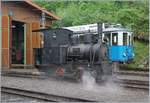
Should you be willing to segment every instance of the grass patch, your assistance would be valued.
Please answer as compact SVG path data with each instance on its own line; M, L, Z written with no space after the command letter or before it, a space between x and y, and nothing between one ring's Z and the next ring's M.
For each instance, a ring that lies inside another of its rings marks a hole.
M141 68L139 67L145 58L149 58L149 43L143 42L136 40L134 42L134 50L135 56L133 62L133 63L127 65L128 68L131 69L138 69L136 68L143 70L141 69L145 70L145 68Z

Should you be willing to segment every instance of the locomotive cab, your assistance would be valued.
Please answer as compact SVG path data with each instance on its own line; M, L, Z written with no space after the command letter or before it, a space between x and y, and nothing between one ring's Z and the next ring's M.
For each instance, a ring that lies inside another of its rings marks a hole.
M113 62L128 62L132 60L133 60L134 56L133 49L133 36L131 31L127 29L121 28L106 28L103 32L102 38L104 42L104 39L107 39L108 51L108 55L109 59Z

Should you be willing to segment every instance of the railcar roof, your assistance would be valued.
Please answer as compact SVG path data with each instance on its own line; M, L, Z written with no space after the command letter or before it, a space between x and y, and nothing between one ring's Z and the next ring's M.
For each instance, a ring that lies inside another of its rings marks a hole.
M107 28L102 31L104 32L115 32L122 31L131 32L131 30L130 29L122 28Z
M73 32L78 34L79 32L79 34L82 33L96 33L96 35L98 31L97 30L97 26L98 28L97 23L93 24L81 25L77 26L63 27L61 27L72 31L73 31ZM132 30L130 30L118 25L108 25L110 26L105 25L105 23L102 24L103 32L111 32L116 31L114 32L123 31L129 32Z

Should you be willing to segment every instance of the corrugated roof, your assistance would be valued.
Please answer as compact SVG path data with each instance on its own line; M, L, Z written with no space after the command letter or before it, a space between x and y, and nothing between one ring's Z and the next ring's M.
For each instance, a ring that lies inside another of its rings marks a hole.
M32 2L32 0L24 0L24 2L39 10L42 12L43 12L49 16L50 16L55 20L61 19L50 12L39 6Z

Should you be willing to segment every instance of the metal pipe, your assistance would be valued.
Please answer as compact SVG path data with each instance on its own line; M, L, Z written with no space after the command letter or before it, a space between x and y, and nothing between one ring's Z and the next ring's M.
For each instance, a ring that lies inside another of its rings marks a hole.
M102 27L102 23L97 23L97 29L99 37L99 39L100 45L102 42L102 34L103 30Z

